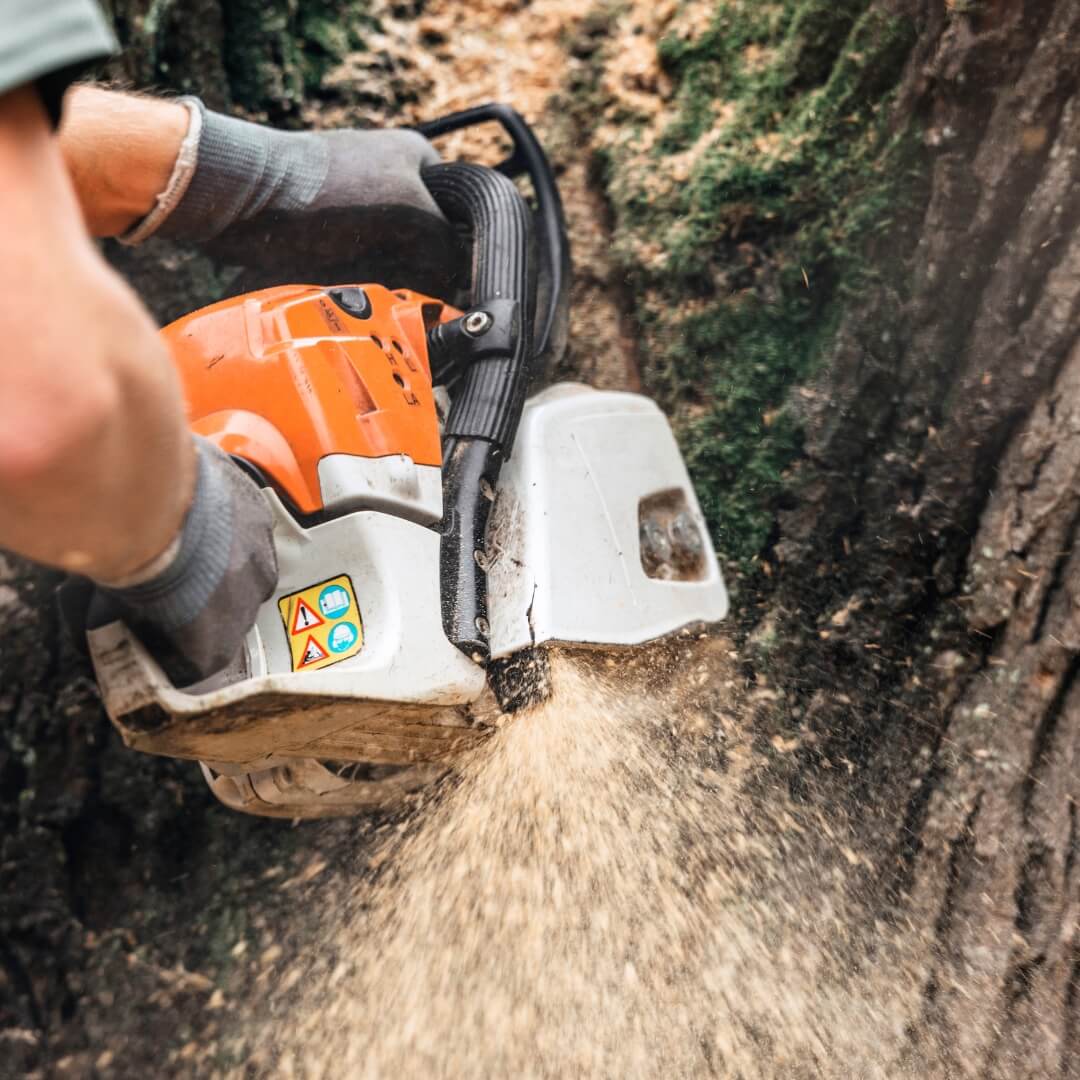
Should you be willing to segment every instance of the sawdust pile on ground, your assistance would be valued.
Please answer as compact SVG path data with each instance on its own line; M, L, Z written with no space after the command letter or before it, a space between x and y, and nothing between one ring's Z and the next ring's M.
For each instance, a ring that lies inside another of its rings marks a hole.
M843 889L833 872L808 860L804 836L820 829L775 795L769 811L750 811L737 793L746 759L738 746L727 746L722 773L710 766L710 739L694 709L655 708L620 676L602 677L564 659L557 664L555 697L542 708L517 720L464 768L464 776L383 848L379 872L342 899L314 898L326 910L307 961L284 981L303 988L298 999L284 992L259 1043L266 1075L314 1077L413 1077L902 1076L893 1056L904 1026L897 966L880 951L881 978L863 979L851 970L857 947L846 939Z

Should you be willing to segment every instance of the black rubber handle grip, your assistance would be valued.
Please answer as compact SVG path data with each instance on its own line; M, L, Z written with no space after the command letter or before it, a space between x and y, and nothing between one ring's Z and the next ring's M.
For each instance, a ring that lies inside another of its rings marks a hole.
M512 154L495 168L510 179L527 174L536 197L535 231L539 246L538 270L542 279L542 308L536 321L534 345L534 371L544 369L561 358L566 348L568 320L568 299L571 265L563 206L552 168L546 154L530 126L515 109L501 103L488 103L416 125L416 130L430 139L488 122L498 123L511 138L513 146Z
M489 660L485 539L491 499L503 461L510 455L532 372L536 275L530 261L532 215L512 180L498 172L475 164L433 164L421 174L436 203L452 223L465 226L472 235L472 252L470 312L451 333L435 336L433 341L462 354L455 368L463 373L453 397L443 437L443 489L444 513L440 551L442 619L448 640L481 665ZM470 332L470 320L480 321Z
M507 345L471 362L455 395L445 430L445 438L481 439L493 443L501 455L509 457L532 371L535 276L530 265L531 213L512 181L494 170L468 163L432 165L423 169L423 179L439 207L453 223L465 225L472 234L471 310L483 312L488 304L503 325L498 328Z

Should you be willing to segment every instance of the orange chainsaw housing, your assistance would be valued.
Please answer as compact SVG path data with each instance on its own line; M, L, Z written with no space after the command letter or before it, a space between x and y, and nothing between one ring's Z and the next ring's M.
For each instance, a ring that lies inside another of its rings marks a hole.
M228 299L185 316L161 330L181 375L192 431L207 437L227 452L251 461L299 512L310 515L324 509L318 477L318 461L333 453L372 458L404 454L418 465L441 465L440 437L425 334L433 326L461 315L457 309L421 294L374 285L329 288L293 285L268 289ZM351 304L349 312L334 296L356 296L358 290L368 305Z

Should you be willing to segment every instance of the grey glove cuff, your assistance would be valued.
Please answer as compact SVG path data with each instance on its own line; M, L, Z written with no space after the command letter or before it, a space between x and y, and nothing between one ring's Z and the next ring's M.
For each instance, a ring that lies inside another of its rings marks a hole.
M208 441L195 436L197 471L194 498L181 528L175 557L160 574L124 587L99 585L85 618L86 625L103 625L103 617L121 618L142 641L177 686L186 686L224 669L237 655L262 603L271 596L277 584L277 564L273 538L273 514L258 487L229 456Z
M285 211L307 207L318 194L327 177L330 155L326 141L315 133L284 132L213 112L197 101L202 119L195 171L180 202L157 230L157 235L195 243L209 242L232 224L250 219L268 206Z
M178 551L168 567L149 581L122 588L100 587L103 593L138 611L140 615L165 633L192 621L202 610L224 576L229 564L234 532L232 481L224 470L236 470L238 466L206 439L195 436L197 468L193 499L182 526Z

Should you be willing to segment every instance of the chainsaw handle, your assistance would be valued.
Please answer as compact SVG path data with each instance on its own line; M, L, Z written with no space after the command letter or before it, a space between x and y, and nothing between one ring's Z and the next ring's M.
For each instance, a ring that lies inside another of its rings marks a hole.
M547 369L554 359L560 359L566 347L568 319L568 296L570 277L570 257L563 206L550 161L530 126L514 108L500 103L488 103L416 125L415 129L429 140L487 122L497 122L513 141L513 152L494 168L511 179L527 174L536 197L537 208L534 217L534 228L538 245L541 310L536 319L533 363L534 373Z
M532 373L536 279L532 257L532 215L513 181L493 169L466 163L428 165L421 174L436 203L452 223L467 228L472 236L472 265L470 279L470 309L465 315L428 333L433 369L444 361L462 374L444 427L442 476L444 512L440 549L443 627L448 639L475 662L486 663L490 656L484 547L492 497L503 461L510 455Z
M470 333L468 316L458 321L463 328L451 337L435 339L458 354L460 368L464 373L461 388L455 395L444 431L444 438L478 438L493 443L502 456L509 456L534 365L533 330L536 285L531 258L532 224L527 206L512 181L490 168L464 163L429 165L422 170L422 178L441 210L452 223L466 227L472 236L472 261L470 277L470 310L484 325Z
M416 129L428 139L490 121L498 122L511 137L515 150L495 169L464 163L432 165L422 170L422 178L440 209L452 223L466 227L473 237L469 313L429 332L429 355L432 365L460 375L445 428L443 446L443 519L440 546L443 627L449 641L477 663L486 664L490 657L485 544L488 520L502 462L510 455L530 380L565 351L568 319L569 252L562 204L549 161L531 129L516 111L504 105L487 104L419 125ZM512 180L527 173L537 200L533 213Z

